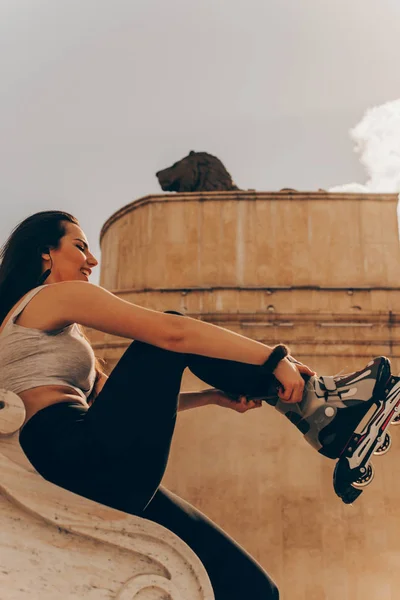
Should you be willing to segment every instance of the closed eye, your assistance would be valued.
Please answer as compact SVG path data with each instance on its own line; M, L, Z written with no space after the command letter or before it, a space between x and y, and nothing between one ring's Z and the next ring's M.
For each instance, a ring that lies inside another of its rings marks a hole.
M78 247L83 253L85 249L85 248L78 245L75 246Z

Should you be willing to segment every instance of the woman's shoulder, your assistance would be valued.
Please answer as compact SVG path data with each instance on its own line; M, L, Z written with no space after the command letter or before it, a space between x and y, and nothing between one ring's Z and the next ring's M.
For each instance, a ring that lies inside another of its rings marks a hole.
M54 304L55 297L54 286L60 285L56 283L39 286L27 292L12 308L4 320L0 329L0 333L10 319L14 318L14 323L20 326L28 328L44 330L51 330L61 328L71 324L62 317Z

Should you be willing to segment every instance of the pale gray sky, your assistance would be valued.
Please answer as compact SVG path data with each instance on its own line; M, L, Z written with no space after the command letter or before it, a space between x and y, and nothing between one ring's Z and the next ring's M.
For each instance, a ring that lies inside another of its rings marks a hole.
M77 216L99 261L99 234L102 224L113 212L134 199L150 193L162 193L154 173L194 150L212 152L222 160L239 187L270 191L286 187L315 190L350 181L366 180L347 131L360 121L366 109L400 97L399 41L400 37L400 2L394 0L209 0L0 0L0 185L1 199L0 244L4 243L12 228L26 216L41 210L63 209ZM92 276L91 282L98 283L99 266Z

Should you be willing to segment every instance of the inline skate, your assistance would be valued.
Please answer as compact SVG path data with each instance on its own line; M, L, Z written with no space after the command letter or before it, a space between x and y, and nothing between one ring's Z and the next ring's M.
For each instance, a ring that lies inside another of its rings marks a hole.
M391 446L391 438L387 430L390 424L400 424L400 377L391 375L390 362L386 357L381 356L373 359L361 370L341 376L303 376L305 383L302 401L294 404L282 401L277 394L280 384L275 378L264 396L248 396L248 399L262 399L286 416L303 434L306 439L319 453L332 459L338 459L333 473L333 485L336 493L346 505L354 502L374 477L374 468L370 461L373 454L379 456L385 454ZM292 362L299 362L288 356Z

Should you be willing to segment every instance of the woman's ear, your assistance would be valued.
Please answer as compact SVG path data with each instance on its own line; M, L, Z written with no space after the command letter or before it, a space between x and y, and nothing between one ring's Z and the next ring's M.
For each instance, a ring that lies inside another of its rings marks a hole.
M41 255L43 259L48 260L50 259L50 249L48 247L44 247L42 250L42 254Z

